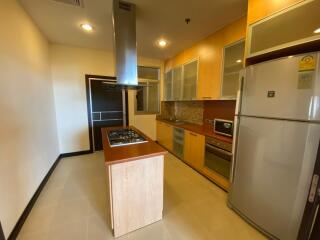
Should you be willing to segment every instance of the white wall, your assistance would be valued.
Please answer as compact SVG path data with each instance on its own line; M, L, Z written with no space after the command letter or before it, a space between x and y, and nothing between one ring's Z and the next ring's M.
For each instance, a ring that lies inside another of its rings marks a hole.
M1 32L0 43L0 110L1 114L0 123L0 218L6 237L8 236L39 185L54 162L59 155L52 83L50 75L50 51L48 43L18 3L14 0L2 0L0 11Z
M51 46L52 66L52 76L54 84L55 101L60 150L62 153L80 151L89 149L89 140L86 97L85 78L86 74L110 76L115 76L113 54L110 52L55 44ZM129 93L129 118L130 124L135 126L155 140L156 135L155 120L155 115L134 115L134 96L132 90ZM160 66L163 70L163 62L159 60L155 60L143 58L139 58L138 62L143 65Z

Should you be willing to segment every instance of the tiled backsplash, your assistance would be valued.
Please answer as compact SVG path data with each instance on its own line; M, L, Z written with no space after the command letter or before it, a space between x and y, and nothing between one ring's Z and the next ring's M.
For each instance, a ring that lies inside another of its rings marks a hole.
M203 102L201 101L180 101L178 102L161 102L161 112L160 117L164 119L177 119L191 123L198 124L203 124Z
M171 119L175 118L175 102L171 101L166 102L162 101L161 104L161 112L159 117L165 119Z
M201 101L178 101L180 102L175 102L175 117L180 120L185 121L196 124L200 124L200 126L203 122L203 102Z
M234 116L235 108L236 101L230 100L215 100L213 101L188 101L166 102L161 102L161 113L159 117L165 119L177 119L191 123L203 125L202 124L209 126L208 120L212 120L215 118L219 118L224 119L233 120Z

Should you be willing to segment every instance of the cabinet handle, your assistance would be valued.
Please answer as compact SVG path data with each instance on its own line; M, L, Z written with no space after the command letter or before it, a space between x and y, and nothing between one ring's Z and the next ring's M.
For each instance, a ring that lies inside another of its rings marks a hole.
M212 99L212 97L202 97L202 99Z

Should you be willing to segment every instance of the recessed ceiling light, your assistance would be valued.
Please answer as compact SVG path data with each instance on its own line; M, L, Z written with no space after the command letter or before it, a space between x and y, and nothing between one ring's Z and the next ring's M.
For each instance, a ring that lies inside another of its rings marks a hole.
M158 46L163 48L167 46L168 42L164 39L160 39L160 41L159 39L157 43L158 45Z
M80 27L84 30L88 32L94 31L93 30L92 24L91 26L89 23L84 23L86 24L81 24Z
M240 59L236 60L236 63L241 63L242 61L243 60Z
M314 30L315 35L316 34L320 33L320 28L316 28L318 29Z

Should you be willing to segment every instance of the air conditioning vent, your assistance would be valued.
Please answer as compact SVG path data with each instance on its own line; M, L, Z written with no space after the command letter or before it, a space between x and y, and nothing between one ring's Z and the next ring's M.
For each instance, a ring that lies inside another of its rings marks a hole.
M58 2L71 5L79 7L84 7L83 1L85 0L55 0L53 1Z

